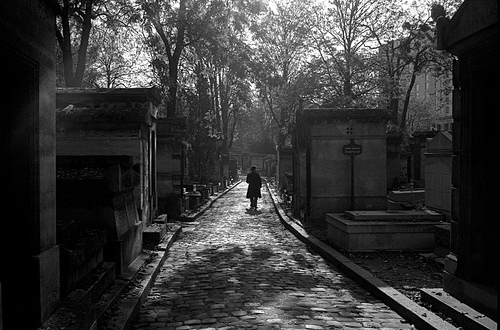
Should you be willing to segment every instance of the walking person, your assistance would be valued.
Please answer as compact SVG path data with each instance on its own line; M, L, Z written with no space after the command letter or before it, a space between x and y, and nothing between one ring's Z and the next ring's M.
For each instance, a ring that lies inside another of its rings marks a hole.
M256 171L256 166L252 165L246 179L247 184L248 182L248 187L246 197L250 199L250 208L256 210L257 208L257 200L262 197L261 194L262 181L260 176Z

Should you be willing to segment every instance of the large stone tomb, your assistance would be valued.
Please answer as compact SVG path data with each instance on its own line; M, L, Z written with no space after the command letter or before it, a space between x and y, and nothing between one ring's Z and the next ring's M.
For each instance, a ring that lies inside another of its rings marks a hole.
M386 110L380 109L337 108L333 109L320 108L322 109L305 109L297 114L297 130L294 149L294 194L293 198L294 212L302 217L302 212L308 223L326 228L325 214L341 212L345 210L379 210L387 208L386 139L386 123L389 118Z

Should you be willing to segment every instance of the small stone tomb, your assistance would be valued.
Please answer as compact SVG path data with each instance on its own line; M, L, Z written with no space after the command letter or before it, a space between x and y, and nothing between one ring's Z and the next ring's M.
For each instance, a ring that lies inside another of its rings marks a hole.
M400 250L408 250L433 251L435 246L435 241L434 236L436 224L440 223L443 219L443 215L429 210L375 210L373 211L346 211L343 213L330 213L326 215L327 229L327 234L328 238L341 248L350 251Z

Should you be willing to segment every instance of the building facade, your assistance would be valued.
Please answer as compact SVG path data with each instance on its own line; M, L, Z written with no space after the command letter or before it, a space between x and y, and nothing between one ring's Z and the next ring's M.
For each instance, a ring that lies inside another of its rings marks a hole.
M426 72L416 76L415 83L412 90L412 98L418 102L430 108L428 112L430 115L430 125L429 130L440 131L447 131L451 132L453 124L452 111L451 75L436 76L430 72Z

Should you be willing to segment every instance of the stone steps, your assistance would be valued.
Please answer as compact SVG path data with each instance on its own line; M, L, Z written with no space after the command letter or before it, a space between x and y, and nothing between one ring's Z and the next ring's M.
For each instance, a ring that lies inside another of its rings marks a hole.
M470 329L479 330L493 330L497 329L497 323L493 320L469 306L461 302L441 289L421 289L421 299L425 302L431 304L433 309L443 313L466 330Z
M436 221L438 222L444 220L444 216L442 214L428 210L371 210L369 211L345 211L344 214L347 219L357 221Z

